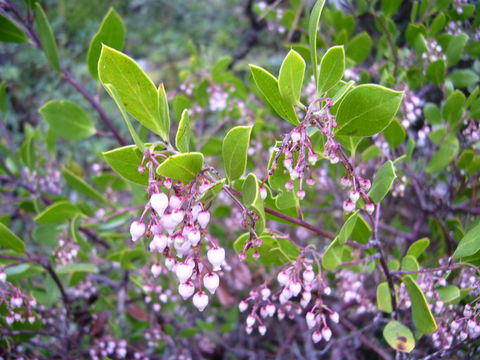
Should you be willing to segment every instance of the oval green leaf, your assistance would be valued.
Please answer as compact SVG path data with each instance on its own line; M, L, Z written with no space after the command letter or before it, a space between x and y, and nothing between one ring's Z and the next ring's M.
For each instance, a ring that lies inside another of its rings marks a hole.
M60 72L60 64L57 46L50 24L46 15L44 11L38 2L35 5L35 28L39 38L41 46L52 68L58 72Z
M62 137L68 140L76 141L85 139L95 134L96 130L92 120L87 112L73 102L66 100L53 100L48 102L39 109L39 111L42 116L49 125L50 129L58 136Z
M389 124L397 112L403 97L403 92L395 91L378 85L370 84L365 84L357 87L348 92L339 106L336 118L338 126L336 130L336 135L363 136L371 136L384 130Z
M49 206L34 218L35 221L41 224L57 223L64 222L75 217L80 214L80 210L74 205L68 201L59 201Z
M191 125L192 127L191 120L188 110L184 109L181 115L180 121L178 127L176 135L175 142L177 149L184 153L189 152L191 138L192 136Z
M419 286L411 276L407 275L403 277L403 282L404 282L411 301L412 313L413 322L416 328L423 333L428 334L432 333L437 330L437 325L428 305L426 298L423 292Z
M390 321L385 327L383 331L383 335L388 344L394 349L398 351L403 352L410 353L414 349L415 345L415 340L413 335L410 329L397 321Z
M103 157L113 170L125 179L138 184L144 185L148 185L148 170L141 174L138 172L138 168L141 163L142 158L142 154L135 145L130 145L123 147L117 148L107 152L102 153Z
M407 251L406 255L414 256L415 258L419 258L428 246L429 246L430 242L429 238L424 237L418 240L411 244Z
M196 176L203 168L203 163L204 159L203 154L196 152L190 152L192 153L178 154L170 157L163 162L158 166L156 171L159 175L182 181L186 183L192 181Z
M2 42L19 43L26 42L28 39L24 32L13 22L7 17L0 13L0 41Z
M389 160L385 163L382 166L378 171L375 177L373 182L372 187L368 194L371 199L374 203L379 203L387 194L391 188L396 177L395 169L393 162Z
M13 250L17 252L25 252L25 245L23 241L16 235L7 228L4 224L0 222L0 248L3 248Z
M383 312L387 313L391 313L393 311L391 299L391 295L389 287L387 282L381 282L377 287L376 296L376 300L378 309Z
M345 54L343 46L334 46L327 51L321 60L318 80L317 85L317 91L319 95L330 89L334 86L340 81L343 76L344 71L345 67Z
M252 126L238 126L231 129L226 135L223 141L222 148L222 153L226 175L230 182L241 177L245 171L247 160L247 154L249 145Z
M283 62L280 69L278 83L280 93L284 100L293 105L299 103L306 65L304 59L294 50L290 50Z
M475 254L480 248L480 222L468 231L462 239L459 244L453 255L454 259L457 259Z
M104 197L95 189L81 178L66 168L63 168L62 172L63 176L69 185L74 189L81 193L93 199L102 203L106 201Z

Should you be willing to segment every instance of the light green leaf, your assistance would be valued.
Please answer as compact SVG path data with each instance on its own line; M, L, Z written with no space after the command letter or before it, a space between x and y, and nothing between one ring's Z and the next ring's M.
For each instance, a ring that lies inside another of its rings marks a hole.
M0 223L0 248L3 248L13 250L17 252L21 252L24 253L25 251L25 245L23 241L6 227L1 221Z
M428 334L432 333L437 330L437 325L428 305L426 298L423 292L419 286L411 276L407 275L403 277L403 282L405 283L407 291L409 295L412 309L412 314L413 322L416 328L423 333Z
M174 155L170 157L164 161L158 166L156 170L157 174L178 180L186 183L192 181L196 176L203 168L203 163L204 159L203 154L196 152L187 153Z
M376 295L377 308L381 311L386 313L390 313L393 311L391 299L391 295L388 284L386 281L378 284L377 288Z
M336 131L336 135L363 136L371 136L385 129L393 119L402 101L403 93L399 92L377 85L369 84L358 86L347 93L340 105L337 113L336 120L338 124Z
M126 124L131 136L134 141L135 145L137 146L140 151L144 152L145 148L144 144L135 130L131 122L128 114L123 103L122 102L118 93L114 86L111 84L103 84L103 85L107 92L112 98L116 104Z
M428 121L430 125L433 124L440 124L442 116L440 111L438 107L433 103L426 103L424 107L423 108L423 113L425 117Z
M96 273L98 272L98 268L94 264L86 263L71 263L73 264L69 264L62 266L56 268L56 272L59 274L69 274L73 273L82 272Z
M446 17L444 13L440 12L435 18L432 22L430 26L430 36L434 37L435 35L443 29L446 23Z
M460 298L461 295L460 290L457 286L453 285L449 285L447 286L441 287L437 289L437 291L442 301L446 303L455 301Z
M383 331L383 335L388 344L394 349L401 352L410 353L414 349L415 345L415 340L413 335L410 329L397 321L390 321L385 327Z
M118 51L103 44L98 65L98 72L100 81L104 84L112 84L117 91L127 111L135 117L139 122L152 131L161 136L163 140L168 141L169 129L166 123L166 119L161 119L161 114L164 110L160 109L160 99L159 92L152 81L136 63L133 59Z
M130 145L123 147L117 148L107 152L102 153L103 157L113 170L127 180L138 184L145 185L148 183L148 170L141 174L138 171L138 167L140 166L142 158L142 154L135 145Z
M162 137L165 141L169 141L170 123L170 118L168 101L166 91L163 83L161 83L158 88L159 113L160 113L161 128L163 129L164 133Z
M2 42L19 43L26 42L28 39L24 32L13 22L7 17L0 13L0 41Z
M429 246L430 242L429 238L424 237L418 240L411 244L407 251L407 255L413 256L418 259L423 253L428 246Z
M57 223L64 222L75 217L80 214L80 210L74 205L68 201L59 201L49 206L34 218L35 221L41 224Z
M263 199L261 198L259 190L258 180L255 174L250 173L245 180L242 191L243 195L243 201L246 206L254 211L258 215L258 219L255 223L255 230L257 234L262 234L265 228L265 215Z
M454 134L451 134L445 138L441 145L439 149L431 158L427 165L426 172L430 174L436 173L445 169L455 157L459 151L459 144L458 140Z
M290 50L283 62L280 69L278 83L280 93L284 100L293 105L299 103L306 65L304 60L295 50Z
M442 113L443 117L447 122L447 123L452 125L457 123L461 119L463 112L463 106L465 103L466 98L462 91L456 90L450 94L445 103L443 107L443 111Z
M343 46L333 46L326 52L321 61L319 75L317 85L317 93L322 94L337 84L341 79L343 75L345 68L345 54Z
M187 109L184 109L181 115L181 117L176 135L175 141L177 149L183 152L189 152L190 143L192 134L191 127L192 126L190 117Z
M324 253L322 257L322 266L327 270L331 271L336 269L342 262L343 246L339 245L338 238L335 238L329 245Z
M390 146L394 149L401 145L404 140L406 136L406 131L397 119L393 119L393 120L390 124L383 132L386 140Z
M231 129L226 135L223 141L222 149L222 153L226 174L229 181L235 180L242 176L246 168L247 158L247 154L249 145L252 126L238 126Z
M389 17L393 15L398 9L402 3L403 0L382 0L381 3L381 8L384 14Z
M369 224L360 213L358 213L357 220L350 236L352 240L360 243L364 244L368 243L372 232L371 226Z
M448 77L449 79L453 84L456 88L467 88L472 87L479 82L480 77L474 72L468 69L460 69L462 70L457 70L451 73Z
M103 19L98 30L91 40L87 55L87 63L90 74L94 79L98 80L98 63L100 56L102 45L103 44L120 51L123 49L125 36L125 27L121 18L117 12L111 7Z
M308 29L309 40L311 59L314 77L316 82L318 82L318 66L317 41L317 37L320 17L326 0L317 0L311 12L309 20Z
M278 81L272 74L260 67L253 65L249 65L254 80L258 88L267 101L280 116L294 125L297 125L299 122L293 105L286 103L281 96L279 89Z
M355 64L359 64L367 58L371 51L373 42L371 38L365 30L356 36L347 44L346 49L346 56L352 60Z
M453 259L457 259L475 254L480 248L480 222L468 231L462 239L459 244L453 255Z
M46 15L44 11L38 2L35 5L35 28L39 38L42 48L45 53L48 60L53 69L60 73L60 64L57 46L50 24Z
M464 52L464 48L468 41L468 37L465 33L461 33L452 37L449 42L445 53L447 57L447 64L449 67L457 64L460 60Z
M401 269L405 271L417 271L421 268L420 267L416 259L417 258L412 255L408 255L402 258ZM408 275L412 277L412 278L416 280L418 278L418 274L413 273Z
M395 169L393 162L389 160L390 161L385 162L382 166L378 171L374 179L371 189L368 194L371 199L374 203L379 203L387 194L391 188L396 177Z
M57 135L69 140L75 141L85 139L93 135L96 131L94 127L93 122L88 113L76 104L68 100L51 100L42 106L39 111L42 116L49 125L50 129Z
M350 215L343 225L338 234L337 239L338 244L343 245L349 238L352 233L357 221L359 211L357 210Z
M99 192L86 182L67 168L63 168L62 172L63 176L69 185L74 189L97 201L102 202L102 203L106 201L104 197Z

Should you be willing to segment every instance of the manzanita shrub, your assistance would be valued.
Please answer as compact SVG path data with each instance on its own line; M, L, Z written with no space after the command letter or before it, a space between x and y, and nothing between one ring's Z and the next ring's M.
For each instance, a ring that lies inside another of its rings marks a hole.
M248 2L249 14L283 46L281 62L245 65L226 56L208 67L192 47L191 59L180 74L181 84L171 90L157 83L123 50L126 34L121 16L112 8L105 16L85 53L88 72L97 86L97 94L81 84L63 64L54 34L41 2L31 0L20 4L7 0L0 2L0 41L21 44L8 46L18 52L31 45L45 56L53 74L70 85L88 101L88 109L69 99L52 99L39 108L39 125L17 127L17 113L6 100L15 84L1 83L1 149L2 215L0 225L0 325L2 358L10 359L201 359L239 358L315 359L473 359L478 356L480 333L480 224L479 217L480 131L479 127L480 13L476 4L461 0L383 1L357 0L337 9L333 3L301 1Z

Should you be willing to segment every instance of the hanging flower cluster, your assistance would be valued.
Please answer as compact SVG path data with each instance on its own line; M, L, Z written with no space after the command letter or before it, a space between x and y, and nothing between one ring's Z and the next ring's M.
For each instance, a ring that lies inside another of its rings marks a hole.
M11 283L7 281L6 273L0 268L0 304L3 303L6 308L7 314L5 317L6 324L10 326L15 322L23 323L27 320L31 324L35 323L36 317L34 310L37 304L35 299L26 295L18 288Z
M133 222L130 227L131 240L135 242L144 236L152 237L149 244L149 249L153 254L157 254L157 262L150 267L154 278L164 271L159 259L163 256L165 269L175 274L179 282L178 290L183 299L187 299L193 296L193 304L202 312L209 303L208 296L204 289L214 294L219 285L220 280L217 273L225 262L225 250L216 243L208 233L206 229L210 221L210 213L201 200L202 195L209 189L212 184L201 172L194 180L187 184L176 182L166 177L157 178L154 171L155 153L147 154L151 159L147 164L149 171L149 184L147 189L149 196L149 200L140 219ZM202 253L202 243L205 243L208 249L205 259Z

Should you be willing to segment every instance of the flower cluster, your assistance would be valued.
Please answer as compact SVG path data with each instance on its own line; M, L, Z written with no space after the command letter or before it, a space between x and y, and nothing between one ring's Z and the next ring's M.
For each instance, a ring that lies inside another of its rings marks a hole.
M430 39L426 39L427 51L423 53L421 57L425 64L425 66L429 64L438 60L442 60L446 61L446 55L442 52L442 48L435 39L431 38Z
M89 353L91 360L98 360L106 358L115 359L122 359L126 358L128 353L127 346L127 341L113 338L109 336L105 336L96 340L92 347L90 348Z
M225 250L216 243L207 232L206 229L210 221L210 213L201 201L201 197L213 184L201 174L188 184L184 184L165 177L156 180L152 167L152 163L148 162L147 166L150 170L148 191L150 198L140 219L133 222L130 227L131 238L134 243L144 236L152 237L148 248L159 259L163 254L165 270L161 267L160 260L151 266L151 273L156 276L165 271L173 272L179 281L179 293L185 300L193 296L193 304L202 312L209 302L208 297L203 288L214 294L219 284L220 280L217 273L225 262ZM208 263L201 255L203 241L208 249L206 256ZM145 224L144 219L150 213L150 219Z
M7 277L4 271L0 269L0 304L3 303L6 308L7 314L5 317L5 322L10 326L16 322L23 323L27 321L32 325L38 317L34 314L34 310L37 304L35 299L26 295L18 288L11 283L7 281Z

